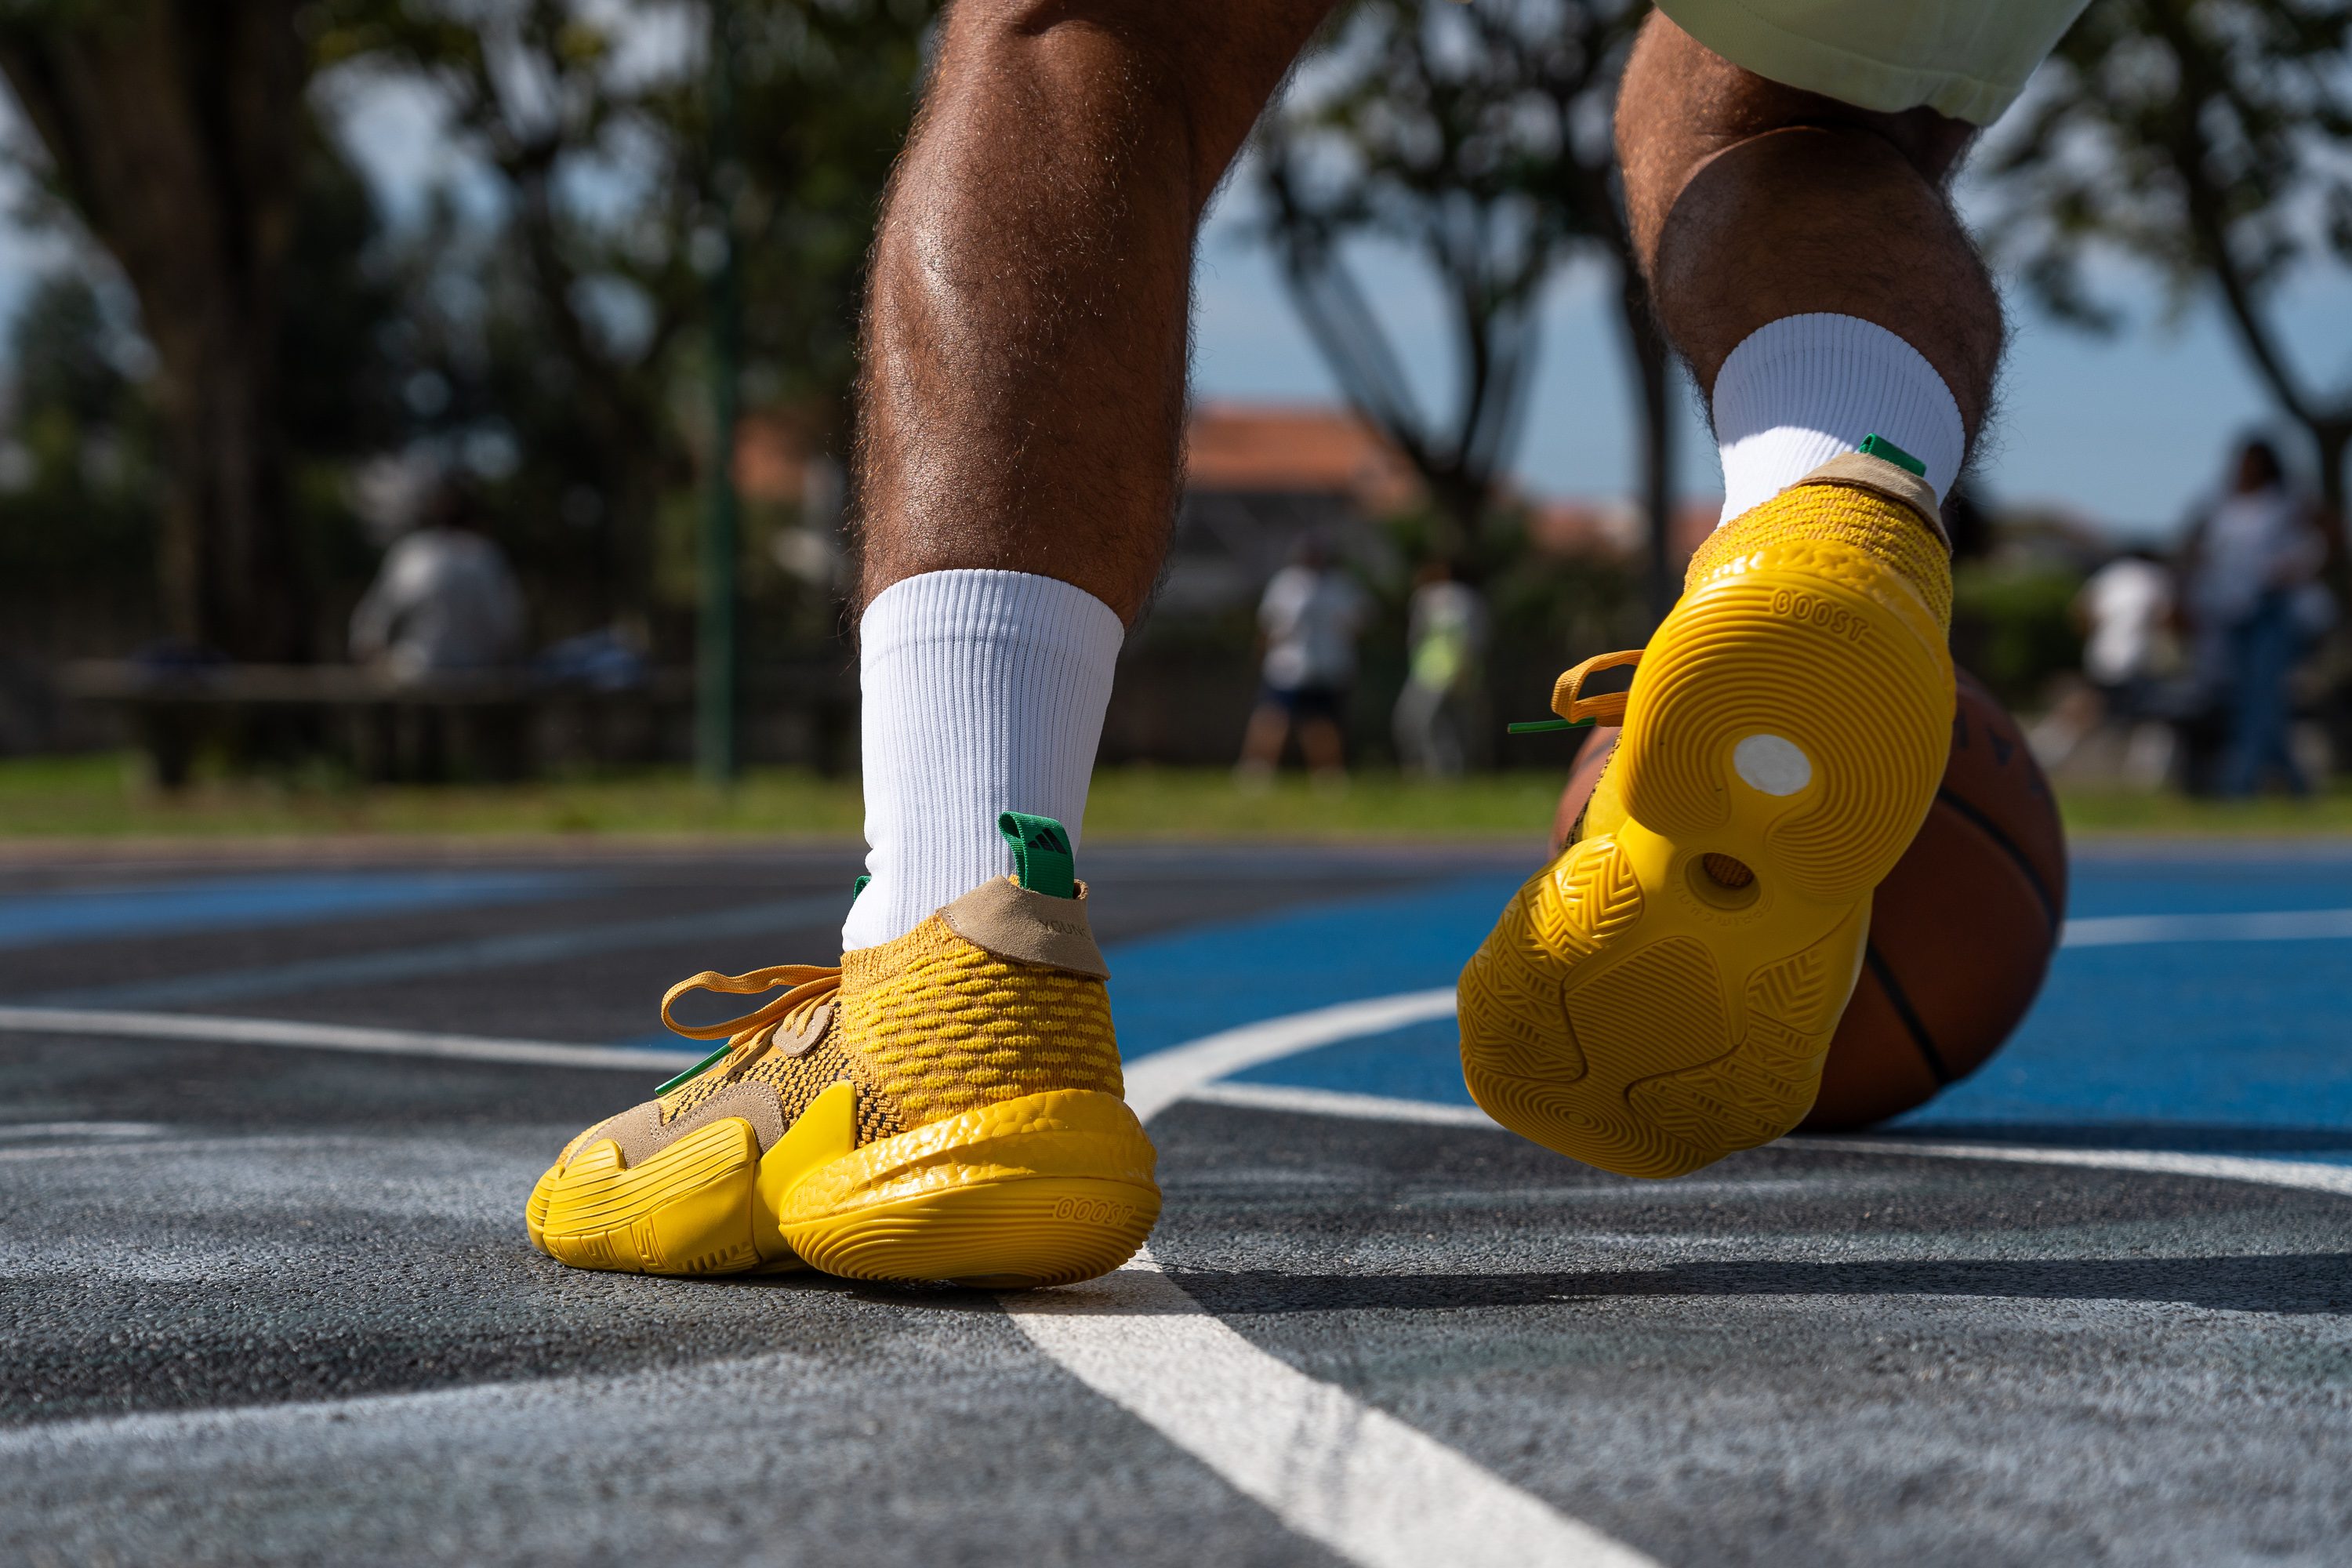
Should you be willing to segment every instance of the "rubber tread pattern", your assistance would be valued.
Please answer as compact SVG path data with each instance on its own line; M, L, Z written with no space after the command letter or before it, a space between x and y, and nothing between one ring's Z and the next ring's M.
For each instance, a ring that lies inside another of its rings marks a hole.
M1502 1123L1559 1152L1628 1175L1672 1177L1784 1134L1811 1108L1831 1037L1862 967L1871 892L1906 850L1935 797L1949 747L1955 682L1942 631L1950 592L1941 545L1904 506L1851 488L1799 487L1722 529L1695 561L1687 592L1646 648L1629 697L1624 728L1570 843L1548 870L1524 884L1460 979L1464 1077L1475 1099ZM1768 795L1738 777L1734 749L1756 734L1774 734L1804 753L1810 777L1790 795ZM1755 873L1752 885L1727 889L1701 870L1707 856L1729 856Z
M1759 852L1820 900L1850 900L1883 881L1917 830L1943 773L1953 697L1948 653L1914 635L1873 595L1853 591L1821 569L1855 564L1852 552L1827 546L1782 546L1754 556L1752 569L1708 582L1679 604L1645 656L1612 770L1631 817L1679 842L1726 828L1732 801L1731 748L1748 734L1769 731L1790 741L1835 787L1809 786L1773 817ZM1758 858L1727 845L1729 853L1754 867Z

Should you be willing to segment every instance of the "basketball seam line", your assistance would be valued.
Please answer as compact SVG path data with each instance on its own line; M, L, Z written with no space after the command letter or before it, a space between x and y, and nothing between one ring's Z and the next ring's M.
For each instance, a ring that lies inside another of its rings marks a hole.
M1955 1079L1931 1037L1876 944L1865 942L1865 960L1938 1086L1948 1087Z
M2046 921L2053 931L2057 927L2059 917L2055 900L2033 867L2015 842L1981 810L1947 789L1938 787L1937 798L1984 832L2014 863L2025 879L2044 912Z

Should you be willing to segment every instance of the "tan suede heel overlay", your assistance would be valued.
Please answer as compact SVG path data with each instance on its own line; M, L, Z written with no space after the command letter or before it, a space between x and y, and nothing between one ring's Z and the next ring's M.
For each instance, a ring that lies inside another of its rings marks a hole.
M997 956L1099 979L1108 978L1108 965L1091 934L1084 908L1086 889L1081 883L1076 898L1062 899L1024 889L1008 878L986 883L939 910L939 917L963 940Z
M1798 481L1799 485L1834 484L1866 489L1910 507L1949 551L1951 544L1933 487L1922 477L1885 459L1851 451L1824 463Z
M580 1142L583 1148L607 1138L617 1145L623 1168L634 1168L692 1131L730 1117L743 1120L752 1127L762 1152L781 1139L785 1129L782 1097L771 1083L740 1081L729 1085L699 1101L691 1110L664 1122L659 1101L644 1102L601 1123Z

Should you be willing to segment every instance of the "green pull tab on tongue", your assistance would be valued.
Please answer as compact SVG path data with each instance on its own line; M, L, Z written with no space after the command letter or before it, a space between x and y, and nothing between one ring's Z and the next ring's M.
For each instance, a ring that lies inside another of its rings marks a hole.
M1861 454L1885 460L1919 477L1925 478L1926 464L1882 436L1873 433L1865 437L1857 449Z
M997 819L1000 831L1012 846L1019 885L1024 889L1066 900L1076 896L1074 856L1067 832L1053 818L1006 810Z

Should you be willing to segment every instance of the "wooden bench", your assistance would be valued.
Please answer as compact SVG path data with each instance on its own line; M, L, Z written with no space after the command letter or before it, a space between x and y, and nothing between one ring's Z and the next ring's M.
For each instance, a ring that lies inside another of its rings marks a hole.
M550 679L528 668L446 672L411 680L359 666L194 665L179 667L129 661L79 661L61 667L57 683L61 696L120 710L157 784L169 789L184 786L198 756L212 750L238 765L331 756L368 781L509 780L528 776L552 761L647 763L665 759L691 717L692 679L684 669L654 669L640 682L614 689Z

